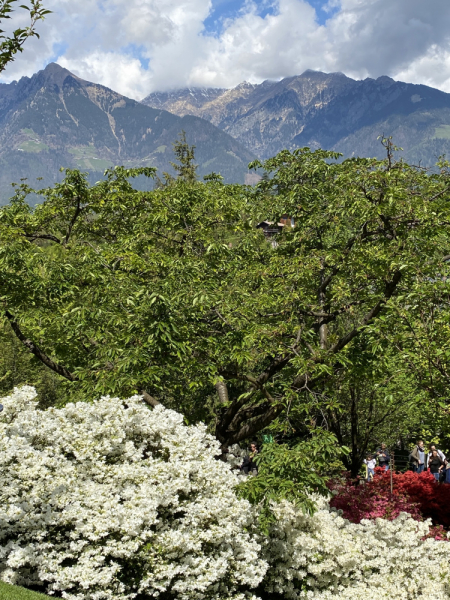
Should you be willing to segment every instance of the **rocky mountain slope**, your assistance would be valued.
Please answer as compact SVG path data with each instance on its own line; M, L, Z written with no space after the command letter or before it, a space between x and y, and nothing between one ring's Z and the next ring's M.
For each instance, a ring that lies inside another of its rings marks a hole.
M211 123L195 116L176 116L160 108L154 109L127 98L103 86L82 80L56 64L52 63L31 78L24 77L18 82L0 85L0 203L4 203L12 193L11 183L26 177L33 186L37 177L43 177L39 186L49 185L61 178L60 167L77 167L90 172L90 177L94 182L101 177L105 168L116 165L137 166L154 166L161 170L171 171L170 162L173 158L172 144L182 130L186 130L187 142L196 145L196 161L199 165L199 176L215 171L221 173L226 181L243 182L248 171L247 166L255 157L248 149Z
M437 155L450 152L450 95L430 87L397 82L388 77L356 81L340 73L327 74L313 71L307 71L301 75L284 79L278 82L266 81L258 85L244 83L230 90L193 89L151 94L142 101L148 106L157 106L178 115L192 114L206 119L234 137L261 158L267 158L286 148L291 149L304 146L319 147L341 151L346 156L384 156L384 151L377 139L380 135L392 135L396 145L403 147L405 159L429 165L435 163Z

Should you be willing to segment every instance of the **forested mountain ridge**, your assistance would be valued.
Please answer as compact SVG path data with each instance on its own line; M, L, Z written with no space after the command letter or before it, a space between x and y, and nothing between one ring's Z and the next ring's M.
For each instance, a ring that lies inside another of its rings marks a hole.
M207 121L194 116L179 117L161 109L153 109L102 86L82 80L53 62L32 77L8 84L0 84L0 202L4 203L12 193L11 182L26 178L35 186L35 177L44 177L40 185L49 185L61 178L60 167L78 167L89 172L93 181L100 179L106 167L122 164L129 166L154 166L161 170L171 171L170 162L173 158L172 144L181 130L186 130L188 143L196 145L196 158L200 176L213 171L221 172L226 181L244 182L248 163L256 157L237 141Z
M284 79L278 82L266 81L257 85L244 83L230 90L193 89L151 94L142 101L149 106L157 106L179 115L191 114L207 119L240 141L261 158L268 158L285 148L292 149L298 147L325 148L343 152L345 156L383 156L383 150L377 139L379 135L392 136L396 145L403 147L405 159L424 164L435 164L437 156L450 152L450 94L426 86L399 82L387 77L357 81L339 73L328 74L309 70L301 75Z

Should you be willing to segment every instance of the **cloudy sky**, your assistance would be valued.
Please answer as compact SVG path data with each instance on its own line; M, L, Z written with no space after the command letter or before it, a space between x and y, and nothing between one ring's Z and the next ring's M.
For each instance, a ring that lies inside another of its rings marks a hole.
M357 79L387 75L405 81L430 85L450 92L450 0L120 0L44 0L44 5L53 11L39 28L42 39L29 42L25 50L7 70L1 80L7 82L35 72L54 60L84 79L103 84L127 96L140 99L152 91L192 86L232 87L243 81L257 82L299 74L308 69L339 71ZM20 8L15 18L20 20Z

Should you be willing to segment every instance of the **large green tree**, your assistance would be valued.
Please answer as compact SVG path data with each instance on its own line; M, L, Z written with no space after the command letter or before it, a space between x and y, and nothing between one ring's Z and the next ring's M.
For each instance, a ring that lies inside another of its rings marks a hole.
M397 316L411 305L411 295L426 299L425 287L441 281L448 267L444 257L449 253L450 181L447 169L432 175L401 162L394 163L389 146L387 160L353 159L340 162L337 154L306 149L283 153L261 165L271 176L255 188L222 184L216 177L204 183L180 179L152 192L134 191L129 178L143 173L152 177L152 170L109 170L106 180L90 188L80 172L67 170L64 182L42 192L44 202L33 209L26 204L27 187L20 187L14 200L0 212L0 294L5 317L24 346L76 390L88 389L97 393L143 392L150 405L160 402L182 409L187 419L206 418L224 446L250 438L266 427L278 425L319 386L332 386L337 373L354 361L356 345L363 333L373 340L388 335L388 341L405 333ZM296 223L279 235L274 245L255 226L263 219L276 220L287 213Z

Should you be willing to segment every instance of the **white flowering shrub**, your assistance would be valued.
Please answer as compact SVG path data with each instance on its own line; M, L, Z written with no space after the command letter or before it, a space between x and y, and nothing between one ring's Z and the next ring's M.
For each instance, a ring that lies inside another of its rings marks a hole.
M2 400L4 411L0 416L0 579L21 585L42 585L46 593L60 593L69 600L126 600L134 598L237 600L249 597L247 592L261 583L268 565L261 557L261 549L255 537L246 530L256 518L248 502L237 498L234 491L239 479L225 463L215 460L219 444L200 426L184 427L181 414L159 407L150 411L137 396L123 401L113 398L103 398L93 403L69 404L62 409L36 410L34 388L23 387Z
M257 596L290 600L444 600L450 599L450 543L423 538L428 532L429 523L418 523L405 514L393 521L377 520L352 524L331 509L324 499L316 498L318 511L307 516L286 501L273 506L277 518L268 537L256 533L257 513L245 500L238 500L234 490L240 479L227 464L214 460L219 444L200 426L186 427L180 414L160 407L150 411L137 396L124 401L106 397L92 404L70 404L62 409L36 410L34 388L24 387L2 401L6 409L0 415L0 578L10 583L42 586L47 593L57 593L70 600L142 600L153 598L160 600L257 600ZM242 460L238 446L230 454L230 463Z
M428 532L430 523L418 522L405 513L392 521L380 519L363 521L359 524L354 524L343 518L322 499L316 498L319 510L312 516L303 514L290 504L283 502L274 507L277 519L265 548L265 553L271 564L264 583L265 590L280 594L283 599L334 600L448 600L450 596L450 542L431 539L421 540Z
M244 458L248 455L248 451L246 449L242 448L237 444L233 444L235 445L230 446L228 450L228 454L226 455L228 464L233 468L238 468L242 465Z

